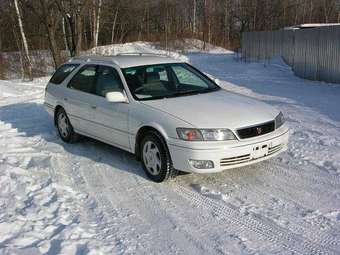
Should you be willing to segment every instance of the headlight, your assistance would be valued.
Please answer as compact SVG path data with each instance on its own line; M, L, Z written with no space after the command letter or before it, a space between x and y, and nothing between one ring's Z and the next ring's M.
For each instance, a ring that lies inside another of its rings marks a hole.
M181 128L177 128L177 132L180 139L190 141L221 141L232 140L236 139L235 134L234 136L233 132L228 129L193 129Z
M198 129L178 128L177 128L177 133L180 139L190 141L202 141L203 139L203 137L201 133Z
M232 140L236 139L236 138L232 132L228 129L202 129L200 130L203 136L203 139L207 141L221 141Z
M283 115L282 112L280 112L275 119L275 127L276 129L280 127L284 124L285 120Z

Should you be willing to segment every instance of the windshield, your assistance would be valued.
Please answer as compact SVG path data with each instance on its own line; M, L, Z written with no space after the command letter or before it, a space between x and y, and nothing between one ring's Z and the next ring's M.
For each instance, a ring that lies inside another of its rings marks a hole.
M164 64L143 66L133 67L122 69L124 75L130 90L134 98L138 100L149 100L173 97L183 96L211 92L220 89L216 84L196 69L185 63L175 63L173 64Z

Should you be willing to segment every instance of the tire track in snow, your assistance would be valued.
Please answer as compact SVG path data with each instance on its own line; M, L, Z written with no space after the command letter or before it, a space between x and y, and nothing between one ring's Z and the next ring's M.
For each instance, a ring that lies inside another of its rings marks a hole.
M206 238L204 243L198 236L201 236L202 234L200 230L196 228L196 225L181 221L177 217L182 213L176 206L171 208L171 201L165 205L159 201L159 197L169 197L169 194L165 194L165 192L169 191L168 189L164 190L164 187L159 187L153 184L148 187L142 186L136 190L137 199L140 201L144 212L144 210L148 212L150 221L152 219L153 224L156 224L162 222L162 227L164 230L168 232L172 239L177 245L181 243L180 247L184 254L188 254L190 253L197 254L201 253L206 254L216 254L217 252L214 247L208 244L211 244L211 240L207 239ZM145 199L145 194L148 194L149 199ZM174 212L177 208L178 212L174 214ZM163 225L166 221L167 226ZM193 215L194 218L197 215Z
M188 209L192 209L181 197L165 184L156 184L135 175L136 171L142 171L138 162L131 161L131 155L119 152L115 155L109 150L101 150L98 146L92 151L93 148L86 146L89 154L96 153L104 158L114 157L113 162L121 161L119 166L105 166L106 162L100 163L82 163L81 172L87 184L86 190L95 198L105 214L105 218L114 218L117 211L117 205L122 210L138 217L143 217L139 221L127 216L125 224L129 226L142 227L149 230L156 236L158 241L164 241L163 245L171 248L173 252L214 254L219 253L219 247L214 239L204 238L208 234L212 234L207 229L211 230L214 225L219 228L216 233L221 233L221 226L211 221L207 221L208 216L202 221L200 217L200 213L196 211L189 213L188 211L178 207L179 203L184 204ZM162 201L162 198L166 198L167 202ZM129 235L132 236L137 235L134 233ZM153 249L160 249L158 246Z
M318 171L313 171L313 175L308 174L304 174L307 172L301 172L301 170L297 169L297 166L290 166L284 165L281 163L277 163L273 158L270 162L273 167L267 168L266 167L266 171L271 173L272 175L276 176L287 177L296 181L298 180L300 181L302 177L303 179L301 180L305 182L309 185L328 185L326 186L332 185L334 189L335 188L340 186L340 179L336 176L333 177L335 178L327 178L323 175L319 174L320 170L321 169L317 168ZM284 167L283 166L289 167L289 171ZM260 163L265 165L265 162Z
M296 195L306 194L305 187L313 187L315 190L315 184L308 181L306 183L300 175L299 180L299 186L289 184L294 183L291 177L290 173L299 173L295 168L289 172L281 165L271 161L271 164L263 163L254 169L251 167L240 168L229 171L211 178L215 178L214 184L210 184L204 179L197 182L202 182L213 190L213 194L221 194L216 198L233 202L239 198L245 199L244 204L240 205L242 211L244 207L248 213L258 214L257 210L260 210L260 214L268 212L269 216L264 216L270 219L272 218L276 223L277 219L276 216L284 220L289 222L288 228L295 233L312 239L324 246L330 246L335 250L340 248L340 241L337 237L340 229L335 224L331 224L330 220L321 215L316 218L307 219L296 218L295 211L289 211L292 209L307 212L312 211L308 208L319 208L314 204L324 200L321 196L328 196L321 193L320 197L316 191L317 198L313 199L302 196L297 199ZM227 194L225 198L221 198L224 194L217 189L220 184L223 187L232 187L231 197ZM278 205L266 206L262 205L268 203L272 204L273 199L278 200L285 207L275 207ZM282 188L290 190L287 192L282 192ZM184 183L179 178L177 183ZM251 204L253 200L257 204ZM265 182L268 180L272 181L269 183ZM219 183L221 178L222 183Z
M120 184L120 182L114 182L114 186L111 181L115 181L119 176L111 175L113 176L102 176L100 180L94 178L93 179L93 174L99 174L100 175L104 172L100 171L98 173L95 170L91 175L92 177L86 178L84 179L89 179L87 182L89 183L87 191L93 190L93 187L96 187L94 192L91 193L97 200L105 209L106 218L111 218L115 213L115 209L111 206L116 203L111 198L115 196L119 193L123 194L126 190L125 183ZM153 193L155 192L155 187L149 185L145 186L144 182L140 183L135 179L129 177L131 174L127 176L129 180L126 180L130 186L134 186L133 191L134 194L139 194L137 198L131 196L128 198L135 202L138 207L131 207L129 208L138 211L142 210L141 215L146 212L150 212L148 218L152 220L149 221L157 224L158 220L165 218L169 215L159 212L155 212L155 209L159 204L155 202L155 200L150 197L150 192ZM314 247L306 247L311 251L316 253L314 254L325 254L321 252L323 250L318 250ZM126 161L126 166L132 165L127 161L131 160L125 157L124 161ZM249 227L239 231L244 233ZM107 190L108 187L114 187L114 190ZM243 189L248 189L248 185L244 185ZM261 190L257 192L261 197ZM235 225L236 230L240 225ZM103 180L105 180L105 185L101 186L103 184ZM167 223L171 227L171 221ZM114 169L109 170L113 172L116 170ZM94 164L92 168L97 168ZM321 238L327 240L322 235ZM98 169L103 170L100 166ZM131 170L136 172L136 169ZM236 182L236 181L233 177L233 181ZM227 216L221 215L225 218ZM272 242L274 240L268 239ZM154 204L151 206L148 204ZM109 225L107 228L110 229ZM122 155L126 155L125 153ZM299 254L298 252L295 253Z
M258 178L253 178L251 184L247 180L241 180L240 176L246 176L247 169L238 169L239 172L233 172L229 175L232 181L239 186L239 190L243 190L246 195L250 198L252 198L256 201L268 200L274 198L284 202L285 205L290 204L288 205L308 211L310 206L313 208L316 206L313 206L316 201L322 201L321 195L313 199L298 199L291 194L304 194L305 192L304 187L310 185L315 189L315 184L311 183L305 184L300 176L300 184L304 183L303 187L294 187L296 188L289 193L281 192L276 187L288 187L291 180L286 176L284 178L276 173L286 170L278 164L269 165L265 164L263 168L259 169L260 172L265 171L264 176L268 173L272 173L275 175L270 178L276 182L266 185L265 181L261 182ZM291 224L288 227L293 231L302 235L306 234L321 244L325 246L331 245L335 249L340 249L340 240L335 237L333 233L328 233L331 229L335 234L340 230L334 226L329 226L329 220L323 216L319 216L318 220L313 220L309 222L304 221L302 222L295 221L293 216L288 218ZM321 194L317 190L313 195ZM307 204L309 207L305 208Z
M110 169L107 175L104 171L100 172L103 181L102 183L105 188L105 193L108 200L113 204L118 204L126 208L134 214L143 217L139 224L145 225L151 231L155 231L159 241L161 240L165 242L160 246L171 247L172 252L188 254L192 253L197 254L201 253L208 254L217 254L214 249L205 245L195 238L196 236L192 227L178 221L177 216L170 212L170 208L169 204L163 205L159 202L163 197L167 197L165 189L162 185L153 183L148 180L144 180L141 177L130 174L125 177L124 183L117 182L111 183L118 178L115 174L115 169ZM131 166L124 152L124 159L126 167ZM142 171L138 164L131 164L136 167L131 171ZM135 226L137 222L131 222L130 225ZM119 197L124 198L119 200Z
M182 197L176 195L175 201L171 202L169 191L171 192L167 185L153 183L136 174L137 171L142 171L138 162L131 161L132 156L124 152L117 151L116 156L112 151L113 148L109 146L102 146L96 143L93 147L86 145L87 153L98 155L98 159L94 162L85 158L79 161L78 172L85 182L83 189L91 195L98 203L98 207L102 209L106 219L114 219L124 222L119 225L133 226L133 230L125 230L122 234L123 236L121 240L123 244L127 241L123 237L129 232L128 236L143 236L152 233L151 236L157 236L157 239L160 244L152 248L162 252L162 247L168 247L173 252L186 253L195 253L214 254L218 253L216 249L216 242L213 240L207 240L202 244L202 233L207 230L201 227L208 226L207 222L198 222L192 219L197 217L196 211L189 220L191 224L183 220L178 214L188 213L177 206L177 203L183 201ZM114 228L108 226L106 230L119 236L120 231ZM143 247L147 250L151 252L150 247ZM149 244L146 239L144 246ZM79 186L79 180L74 183ZM164 197L169 202L163 202ZM133 215L125 218L124 215ZM75 175L73 178L78 179Z
M269 165L269 162L262 163L255 169L259 177L257 178L253 178L249 175L250 171L253 172L255 171L249 167L236 169L228 172L228 179L230 178L234 184L238 186L240 190L244 190L248 193L256 195L259 199L265 196L280 198L301 208L305 208L306 206L315 207L316 202L324 200L322 196L329 196L324 194L318 190L317 186L321 185L329 187L329 190L336 190L340 185L340 181L338 184L336 180L327 179L327 181L314 171L314 175L310 179L306 175L302 175L300 170L291 167L287 170L284 165L271 161ZM313 188L313 195L318 196L313 199L293 196L292 194L304 194L308 188ZM294 185L294 190L292 190L288 193L277 191L277 187L286 187L293 183L299 183L300 186ZM275 179L275 183L266 183L266 179L262 179L263 176L267 177L269 173L272 182ZM247 176L251 178L252 183L245 179ZM340 245L340 240L336 243Z
M203 196L175 183L174 185L174 189L185 198L197 206L207 209L217 214L230 224L233 224L235 227L243 230L246 229L265 238L265 239L270 241L274 245L283 248L294 254L315 254L319 255L336 254L336 251L327 248L319 245L317 240L304 240L297 235L270 222L269 221L265 222L261 219L258 219L250 215L243 215L236 209L227 204L223 204L210 198Z
M103 238L110 236L119 243L120 249L120 253L128 251L132 247L139 247L140 252L152 253L152 247L150 247L150 242L146 240L142 243L138 240L131 239L131 237L137 237L144 238L149 235L151 231L155 232L150 225L152 223L159 224L156 219L149 219L142 206L146 201L147 197L142 201L132 198L127 192L130 186L135 187L134 192L138 192L141 188L143 184L139 184L129 176L121 176L120 170L100 163L91 163L86 160L80 161L79 170L80 175L85 181L85 190L89 193L91 197L95 199L105 218L104 222L105 232ZM159 242L161 233L155 234ZM120 181L116 181L121 178L124 185L120 185ZM147 222L144 218L140 218L141 215L147 217ZM138 213L142 208L144 213ZM160 247L155 245L154 250ZM88 169L90 165L91 169Z
M124 217L119 217L119 213L116 207L113 206L104 194L104 187L99 185L100 179L96 171L91 171L94 169L85 170L92 166L90 159L79 157L72 157L68 154L62 154L56 153L54 158L56 161L54 167L55 171L54 175L58 182L65 182L66 177L73 189L82 194L86 194L87 200L82 212L81 217L86 218L85 222L90 223L92 231L96 233L93 239L100 241L104 246L105 250L105 254L123 254L128 247L124 245L124 236L134 236L134 233L130 229Z

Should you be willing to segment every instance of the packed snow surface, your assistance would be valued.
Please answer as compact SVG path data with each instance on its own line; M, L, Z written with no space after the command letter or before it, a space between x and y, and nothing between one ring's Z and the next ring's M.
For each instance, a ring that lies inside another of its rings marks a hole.
M235 54L218 49L211 52L186 54L192 64L219 80L224 89L259 99L280 109L284 114L291 129L291 138L288 151L270 160L250 166L207 175L191 174L178 176L175 180L160 184L153 183L147 179L139 163L135 161L134 156L111 146L86 138L75 144L65 144L59 139L52 121L43 108L43 96L47 78L28 83L16 81L0 81L0 254L323 254L340 254L340 86L308 81L295 77L289 68L277 60L271 63L245 63L237 60ZM145 42L142 47L152 50Z

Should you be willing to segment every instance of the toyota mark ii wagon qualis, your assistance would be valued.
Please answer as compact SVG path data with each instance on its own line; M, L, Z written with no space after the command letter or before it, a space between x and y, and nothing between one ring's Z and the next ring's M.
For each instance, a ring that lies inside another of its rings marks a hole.
M202 173L212 173L255 163L273 157L287 148L288 138L288 128L284 121L283 114L274 108L262 102L221 89L214 81L188 63L167 57L147 54L122 54L115 56L95 56L74 58L58 68L46 87L45 106L48 112L52 115L61 139L66 142L75 142L80 135L88 136L135 154L137 159L140 160L147 176L154 181L161 182L176 175L178 171Z

